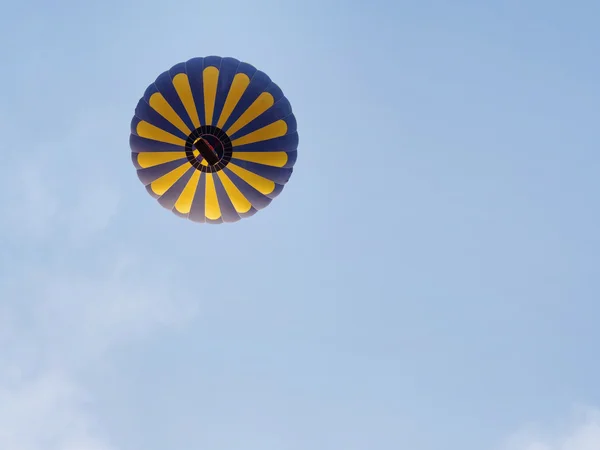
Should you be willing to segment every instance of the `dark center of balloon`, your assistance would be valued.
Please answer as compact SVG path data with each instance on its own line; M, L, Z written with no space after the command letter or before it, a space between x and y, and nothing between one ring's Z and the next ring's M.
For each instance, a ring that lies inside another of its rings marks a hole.
M205 138L201 138L194 142L194 146L200 153L200 154L211 166L217 164L220 158L215 149Z
M190 164L196 169L203 172L213 173L220 171L228 165L232 157L232 144L230 139L224 131L217 127L209 125L205 125L193 130L188 137L186 144L186 155Z

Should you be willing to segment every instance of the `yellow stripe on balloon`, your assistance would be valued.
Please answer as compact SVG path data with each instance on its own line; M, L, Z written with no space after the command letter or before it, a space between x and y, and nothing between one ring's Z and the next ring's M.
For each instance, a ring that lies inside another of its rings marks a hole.
M225 190L231 201L234 207L237 212L242 214L247 212L251 209L252 205L248 200L231 180L223 171L219 171L217 174L223 185Z
M245 169L230 162L227 166L231 171L255 189L264 195L267 195L273 192L275 188L275 184L274 182L256 174Z
M233 147L259 142L264 140L268 140L283 136L287 133L287 123L283 120L278 120L278 121L259 129L246 135L232 141Z
M229 118L234 109L250 83L250 79L245 73L237 73L234 78L229 91L218 122L217 127L222 128Z
M166 100L160 92L152 94L149 100L149 105L158 113L169 122L177 128L183 133L187 135L191 133L191 132L177 113Z
M258 117L274 105L274 98L269 92L262 92L259 96L237 120L226 132L230 136L234 134L253 120Z
M177 168L159 178L151 183L150 187L155 194L161 196L177 182L188 170L193 169L191 165L187 161Z
M203 74L204 96L205 117L206 125L212 125L213 116L218 83L219 71L216 67L211 66L204 69Z
M165 143L168 143L179 146L185 146L185 142L184 140L165 131L147 122L142 120L137 124L136 129L136 133L141 137Z
M186 158L185 152L142 152L137 155L137 161L141 168L145 168L152 167L174 161L180 159Z
M175 208L179 213L184 214L189 214L196 192L200 177L202 172L195 170L183 191L177 200L175 204Z
M215 220L219 219L221 217L221 213L216 190L214 178L212 173L206 173L206 180L205 203L205 215L208 219Z
M184 73L180 73L173 77L172 83L179 97L183 104L185 109L193 124L196 128L200 127L200 122L197 110L191 89L188 76Z
M232 158L235 159L251 162L269 166L278 167L284 167L288 160L288 156L286 152L279 151L277 152L233 152Z

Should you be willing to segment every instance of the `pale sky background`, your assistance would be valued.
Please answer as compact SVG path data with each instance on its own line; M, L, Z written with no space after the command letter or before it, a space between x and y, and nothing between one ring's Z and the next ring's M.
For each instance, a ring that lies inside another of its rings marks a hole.
M0 17L2 200L0 204L0 450L600 450L600 327L600 240L598 230L600 114L600 3L596 1L418 1L410 2L252 1L39 1L3 2ZM156 76L179 61L211 54L236 57L263 69L288 95L297 117L301 145L294 175L279 198L254 217L232 225L208 226L184 221L162 209L142 188L130 159L129 125L137 101Z

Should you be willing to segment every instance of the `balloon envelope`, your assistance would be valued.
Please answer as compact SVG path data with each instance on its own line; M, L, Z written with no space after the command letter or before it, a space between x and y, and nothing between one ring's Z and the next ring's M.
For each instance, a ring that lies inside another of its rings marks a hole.
M133 162L140 180L159 204L181 217L197 222L215 223L234 222L254 214L268 205L280 193L292 174L297 155L298 137L295 118L290 103L281 90L268 76L251 65L229 57L208 56L196 58L177 64L160 75L147 89L137 105L131 125L130 144Z

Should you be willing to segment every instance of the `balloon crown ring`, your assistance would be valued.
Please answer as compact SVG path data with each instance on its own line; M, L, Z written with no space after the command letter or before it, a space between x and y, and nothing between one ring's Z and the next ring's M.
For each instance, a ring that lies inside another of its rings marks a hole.
M195 129L187 138L185 148L186 156L191 165L199 171L207 173L214 173L219 171L226 167L231 160L232 156L232 144L228 135L222 130L215 126L206 125Z

